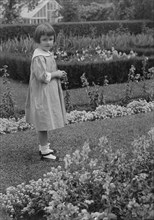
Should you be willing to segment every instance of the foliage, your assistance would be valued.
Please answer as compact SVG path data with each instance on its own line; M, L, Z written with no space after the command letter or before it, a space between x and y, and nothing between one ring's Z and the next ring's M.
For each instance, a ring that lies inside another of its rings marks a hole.
M59 11L59 12L62 16L63 17L62 21L65 22L69 22L78 21L78 0L68 0L66 1L62 1L61 4L62 8Z
M145 100L134 100L130 102L125 106L117 105L110 104L100 105L93 111L85 111L87 110L82 111L72 110L72 108L71 101L68 105L68 111L66 115L67 117L67 123L70 124L88 121L100 120L105 119L119 117L123 117L128 115L132 115L141 113L145 113L149 112L154 111L154 102L148 102ZM33 129L34 127L25 122L25 117L22 118L17 120L14 118L10 118L8 119L4 118L0 118L0 134L15 133L13 132L21 131L29 129Z
M57 64L59 69L63 69L67 73L69 81L68 89L77 88L81 88L81 82L80 78L83 73L86 72L88 80L91 86L93 81L96 84L103 85L103 81L106 74L110 83L111 84L118 83L122 83L127 81L129 69L132 64L136 67L136 71L138 74L142 74L142 56L141 58L137 57L132 59L120 59L116 58L117 56L116 54L115 56L115 60L102 61L100 60L96 61L78 62L80 61L64 62L58 61ZM1 53L0 55L0 59L1 65L7 65L8 67L8 72L10 76L11 79L13 79L21 81L27 83L29 82L30 70L30 58L29 58L14 54ZM153 57L149 57L147 68L151 68L153 64ZM2 75L1 71L0 75Z
M0 51L2 52L6 51L5 52L20 54L22 54L24 56L30 57L31 56L35 46L34 41L33 42L32 38L28 37L25 38L21 37L19 38L15 37L17 38L6 40L8 41L2 41L0 45L1 45L0 47Z
M89 140L85 142L81 150L77 150L70 155L67 154L64 159L64 168L59 166L56 168L52 167L50 172L46 173L43 178L36 181L32 180L27 184L23 183L15 187L8 187L5 194L0 194L1 205L7 212L11 216L19 220L23 216L27 219L38 214L43 217L43 213L45 215L47 220L57 220L61 219L68 220L101 220L99 219L106 220L117 219L121 220L126 219L148 219L153 218L153 187L152 183L153 173L153 155L152 151L154 138L154 127L147 134L142 136L132 142L132 151L130 152L125 149L116 150L104 135L100 138L97 146L90 146ZM99 156L95 159L96 151Z
M113 20L111 21L99 21L79 22L62 22L53 24L53 26L56 32L56 36L62 29L63 31L65 36L71 36L69 35L78 36L90 36L91 34L91 30L95 28L95 32L96 36L100 36L103 34L107 34L110 30L114 31L122 25L124 28L128 28L129 32L136 34L142 33L143 25L147 27L152 29L153 27L153 22L148 20L119 20ZM18 37L33 36L34 31L36 27L36 25L18 23L16 24L1 24L0 29L0 39L5 41L9 39L14 39L12 38Z
M3 18L2 23L16 23L18 20L20 12L20 8L18 6L18 0L7 0L2 3L3 9Z
M64 77L62 81L61 81L63 89L65 89L65 97L64 98L66 111L69 112L73 110L73 104L72 106L71 101L70 94L68 88L69 80L68 82L68 78L66 75L65 79Z
M113 2L114 8L113 6L114 10L110 13L112 13L112 18L115 19L120 19L118 20L125 19L149 19L153 20L154 12L154 1L152 0L116 0L111 0L112 4Z
M92 3L94 3L94 0L79 0L79 4L82 5L86 6L87 4L87 6L91 4ZM96 3L101 4L99 3L105 4L106 2L106 0L95 0Z
M154 110L154 102L148 102L145 100L133 100L125 106L109 104L105 105L101 105L97 107L96 107L95 111L79 111L75 110L70 112L67 116L68 123L72 123L88 121L92 121L100 119L105 119L118 117L122 117L128 115L132 115L140 113L146 113Z
M95 20L114 20L137 19L149 19L153 20L154 12L154 1L152 0L110 0L106 2L111 5L112 6L108 8L104 8L104 3L105 5L106 1L95 1L95 3L92 1L87 2L80 0L71 0L63 1L65 0L60 0L59 3L60 3L62 7L60 10L60 12L63 17L63 21L70 22L68 21ZM29 10L34 9L38 4L39 0L29 0L28 2L25 0L4 0L6 1L2 2L4 18L2 22L7 24L10 23L23 22L22 18L20 16L20 11L22 7L22 6L26 4L28 6ZM85 15L81 14L85 11Z
M31 124L26 123L25 117L19 118L10 117L8 118L0 118L0 132L1 136L3 134L15 133L19 131L24 131L28 129L34 129Z
M135 50L139 50L141 55L141 50L140 48L148 48L149 54L149 56L153 54L151 49L154 45L154 32L151 31L150 34L147 29L147 31L143 33L135 35L130 33L129 31L125 32L121 29L117 29L116 31L111 31L107 34L106 35L102 34L102 35L98 37L96 35L95 37L89 36L88 37L82 36L65 36L64 32L62 30L57 36L54 52L62 56L59 58L62 58L66 55L64 53L67 53L67 56L76 55L77 55L77 50L81 55L85 55L82 53L89 52L89 56L92 53L97 55L100 49L102 52L106 49L110 50L113 46L116 50L125 51L126 50L130 52L131 48L135 48ZM1 41L0 46L0 51L5 52L21 54L25 56L31 56L32 53L35 46L33 41L31 37L20 37L18 38L10 39L6 41ZM143 53L147 52L144 50L146 49L142 49ZM63 52L63 54L59 54L62 53ZM124 54L119 54L122 55Z
M91 108L94 110L100 105L105 104L105 100L104 91L103 87L100 87L93 82L92 85L93 83L93 88L89 86L88 80L87 79L85 75L85 73L83 73L81 77L82 87L85 87L85 90L87 95L89 99L89 103ZM104 81L103 86L107 86L108 84L107 76L106 75Z
M0 104L0 117L3 118L15 117L16 113L15 115L15 102L13 96L12 97L12 92L9 86L9 81L8 79L9 75L7 71L7 67L5 64L2 69L0 69L3 73L2 77L3 79L3 85L5 85L5 90L2 95L2 102Z
M91 4L87 6L81 5L79 7L79 17L80 21L96 21L109 20L109 14L112 6L110 6L110 5L106 7L100 3L99 4L95 2L91 3Z
M2 7L3 13L2 11L3 16L2 23L6 24L23 23L23 20L20 15L21 9L23 6L23 5L27 4L29 10L30 10L36 7L39 1L40 0L29 0L28 2L25 0L6 0L2 2Z
M153 78L154 74L154 67L147 69L148 57L143 56L142 65L142 74L136 74L135 72L136 68L132 65L129 71L127 83L126 88L126 92L125 96L122 100L122 104L128 104L132 97L131 98L133 91L133 86L139 86L138 83L140 81L141 81L143 82L144 83L139 85L142 87L143 95L147 101L152 101L154 96L154 91L152 87L147 89L146 80L149 79ZM131 83L134 82L135 82L135 84Z
M92 20L120 20L145 19L149 19L153 20L154 16L154 1L152 0L110 0L110 1L102 2L94 4L92 3L85 6L80 6L83 7L85 9L86 13L85 17L84 15L85 20L89 20L90 16ZM104 9L104 7L103 2L104 4L107 2L108 5L109 3L109 7L106 9ZM103 18L103 12L105 12ZM97 15L95 14L96 12L97 10ZM99 8L97 7L98 5L99 7Z
M153 20L154 18L154 0L147 0L149 1L143 0L133 0L134 8L134 15L135 19L141 19L139 18L149 19Z

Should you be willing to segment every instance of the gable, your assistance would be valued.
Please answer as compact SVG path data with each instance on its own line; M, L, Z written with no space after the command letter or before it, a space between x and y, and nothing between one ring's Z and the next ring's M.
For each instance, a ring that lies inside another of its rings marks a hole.
M21 17L25 18L40 17L45 17L46 15L46 7L50 10L55 10L57 6L59 8L60 6L58 2L54 0L40 0L40 1L36 7L34 8L36 9L30 10L29 11L27 6L24 6L21 11Z

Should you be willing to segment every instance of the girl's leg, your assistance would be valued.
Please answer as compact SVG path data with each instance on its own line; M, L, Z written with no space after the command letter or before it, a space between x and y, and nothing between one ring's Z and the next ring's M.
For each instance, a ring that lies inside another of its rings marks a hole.
M57 157L53 155L53 149L52 151L49 147L48 139L48 135L47 131L38 131L38 136L40 144L39 148L41 157L43 158L41 159L49 159L56 160L57 158Z
M48 143L48 136L47 131L38 131L38 135L39 141L41 146L46 146Z
M47 131L39 131L38 134L40 146L39 144L39 152L41 150L41 146L46 146L47 144L50 148L50 143L47 142L48 138L48 134ZM52 153L56 153L56 150L54 149L50 149L51 154Z

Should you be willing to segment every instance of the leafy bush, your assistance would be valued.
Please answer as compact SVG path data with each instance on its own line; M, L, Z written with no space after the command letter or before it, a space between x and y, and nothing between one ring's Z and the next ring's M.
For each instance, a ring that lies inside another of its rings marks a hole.
M10 39L14 39L16 36L18 39L22 36L23 38L31 36L32 38L35 29L36 27L36 25L29 25L17 24L19 25L15 24L1 24L0 29L0 40L6 41Z
M93 82L96 84L103 85L104 80L106 75L110 84L118 83L122 83L127 81L129 70L132 64L136 67L136 72L141 75L142 75L142 63L143 57L140 58L136 57L138 58L128 59L116 60L93 62L92 61L88 62L78 62L74 61L70 62L57 62L59 70L60 69L64 69L68 74L68 79L69 83L68 88L70 89L75 88L79 88L82 86L80 78L83 73L86 73L86 78L87 76L90 86ZM10 78L28 83L29 82L30 70L30 59L25 57L19 56L13 54L9 54L5 53L7 54L0 54L0 61L2 66L7 65L8 67L8 72L10 76ZM149 57L147 67L145 68L149 68L153 67L154 57ZM2 72L0 72L0 76L2 76Z
M29 83L30 69L30 59L26 57L17 55L16 54L0 53L0 59L1 67L5 65L9 66L8 67L7 70L10 78L21 81ZM2 76L2 71L0 71L0 76Z
M100 21L80 22L67 22L65 23L61 22L53 25L57 35L62 29L66 36L71 36L69 35L78 36L90 36L93 32L94 29L95 31L95 35L97 36L101 36L102 34L106 34L111 30L116 30L116 29L121 27L126 28L132 33L137 34L142 32L142 29L145 25L150 28L153 28L153 22L149 20L131 20L133 21L127 20L118 20L114 21ZM5 40L12 39L16 37L26 37L28 36L32 37L34 32L34 30L36 27L36 25L20 24L10 24L12 25L6 24L8 25L1 25L0 28L0 40Z
M1 207L8 212L7 213L16 220L25 217L24 219L31 219L32 216L40 216L41 220L45 215L47 220L57 220L61 219L72 220L81 220L85 219L90 220L105 220L117 219L121 220L142 219L153 219L153 206L154 202L153 191L153 161L154 127L148 133L148 135L144 135L132 142L131 152L127 151L127 149L122 149L116 150L107 139L105 136L101 137L97 146L90 146L88 141L85 142L82 150L77 150L70 155L66 155L64 159L64 168L59 166L56 168L52 167L50 172L45 174L43 178L36 181L32 180L27 185L23 183L15 187L8 187L5 194L0 194ZM96 152L99 157L95 158Z
M80 78L84 72L86 75L90 86L93 82L96 84L103 85L104 80L106 75L110 84L118 83L122 83L127 81L129 70L132 64L136 67L136 73L142 75L142 62L143 58L136 58L134 59L118 60L112 61L94 62L80 63L82 62L74 63L76 62L68 63L59 63L58 65L60 69L64 69L68 74L69 85L69 89L73 88L77 88L81 87L81 82ZM153 57L149 57L147 67L145 68L148 68L152 67L153 63Z

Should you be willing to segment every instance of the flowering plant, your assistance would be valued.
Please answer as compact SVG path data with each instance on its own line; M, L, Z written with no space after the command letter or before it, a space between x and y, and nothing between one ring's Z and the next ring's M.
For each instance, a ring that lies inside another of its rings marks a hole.
M80 50L76 50L74 54L70 55L65 51L62 50L61 51L59 47L55 52L55 58L57 61L61 61L66 62L66 61L73 62L71 61L82 62L88 62L92 61L96 62L101 61L109 61L113 60L126 59L135 58L137 55L138 54L131 50L129 54L123 53L124 52L119 52L113 47L112 46L111 50L101 49L101 47L99 45L94 48L93 48L90 46L85 49L83 48Z
M92 121L100 119L105 119L109 118L122 117L127 115L131 115L141 113L146 113L152 111L154 111L154 101L150 102L148 102L145 100L134 100L125 106L115 105L100 105L94 110L96 111L81 111L73 110L68 113L67 114L67 118L68 124L88 121ZM8 119L4 118L0 118L0 134L2 134L11 133L28 129L33 129L33 128L32 124L31 126L25 121L25 117L22 118L17 120L14 118L10 118Z
M80 78L82 83L82 87L85 87L85 90L87 95L89 99L89 103L92 109L96 109L97 106L103 104L105 104L105 102L104 89L98 85L96 85L93 81L92 85L93 83L93 88L90 87L89 84L88 80L85 75L85 74L84 72ZM107 80L107 76L105 76L103 84L103 86L107 86L109 81Z

